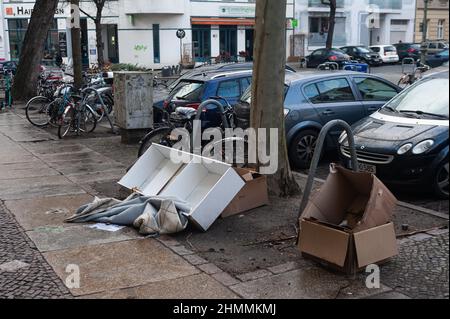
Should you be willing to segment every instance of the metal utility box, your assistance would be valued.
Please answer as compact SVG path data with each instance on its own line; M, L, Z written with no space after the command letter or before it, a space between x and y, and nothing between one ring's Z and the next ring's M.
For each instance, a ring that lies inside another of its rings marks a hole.
M115 116L116 124L123 130L141 130L151 128L153 124L153 75L151 72L114 72L114 85L115 107Z

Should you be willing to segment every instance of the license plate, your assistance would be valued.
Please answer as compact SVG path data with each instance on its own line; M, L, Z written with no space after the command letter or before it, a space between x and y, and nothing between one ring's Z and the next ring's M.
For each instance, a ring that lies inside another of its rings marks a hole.
M364 172L372 174L376 175L375 174L377 173L377 169L375 165L371 165L363 163L359 163L358 166L359 166L359 170L360 172Z

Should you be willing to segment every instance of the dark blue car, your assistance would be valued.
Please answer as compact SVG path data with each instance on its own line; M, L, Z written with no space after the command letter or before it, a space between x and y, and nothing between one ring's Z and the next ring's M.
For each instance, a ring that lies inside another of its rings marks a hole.
M179 107L191 107L197 110L200 104L211 97L218 96L225 98L231 105L236 104L242 95L252 83L252 70L226 71L214 71L196 73L187 78L182 79L172 90L166 99L154 105L155 115L155 124L161 121L163 109L170 113ZM221 118L214 108L209 111L204 113L202 120L202 127L215 127L220 125Z
M286 94L284 108L285 108L287 141L290 159L293 165L299 168L308 168L312 159L320 130L328 122L335 119L340 119L353 124L375 112L400 92L401 88L379 77L364 73L344 71L340 71L332 73L312 72L286 73ZM337 142L342 130L336 127L330 134L326 144L327 149L337 149ZM249 88L240 100L241 108L245 104L249 105L251 100L251 91Z

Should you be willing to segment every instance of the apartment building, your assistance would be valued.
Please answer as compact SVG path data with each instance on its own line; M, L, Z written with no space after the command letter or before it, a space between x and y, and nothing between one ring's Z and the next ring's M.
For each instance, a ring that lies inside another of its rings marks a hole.
M408 42L413 41L415 20L415 0L337 0L337 8L334 46L339 47L347 45L377 45L398 43L399 41ZM329 7L320 0L296 0L295 9L295 15L299 22L298 26L295 30L295 55L307 54L313 50L324 46L327 38L329 21Z
M449 0L433 0L429 1L427 19L428 19L427 36L427 40L449 40ZM424 0L417 0L416 14L415 33L415 42L419 43L422 41L423 31L424 9Z

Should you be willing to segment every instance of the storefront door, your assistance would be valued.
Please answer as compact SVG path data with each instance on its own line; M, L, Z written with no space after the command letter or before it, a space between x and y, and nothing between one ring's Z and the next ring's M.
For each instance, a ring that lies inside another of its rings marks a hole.
M88 25L87 20L86 18L82 18L81 20L80 18L81 34L81 41L82 59L82 63L84 68L89 68L89 56L88 35Z
M211 27L204 25L192 25L192 40L193 44L194 56L196 62L204 62L208 61L211 57Z
M114 63L119 63L118 42L118 30L117 25L109 25L108 23L107 28L107 34L108 40L107 38L108 48L108 58L109 62Z
M246 29L246 60L249 61L253 61L254 40L254 29Z
M220 53L223 58L221 59L226 60L236 61L238 52L237 51L237 26L220 26Z

